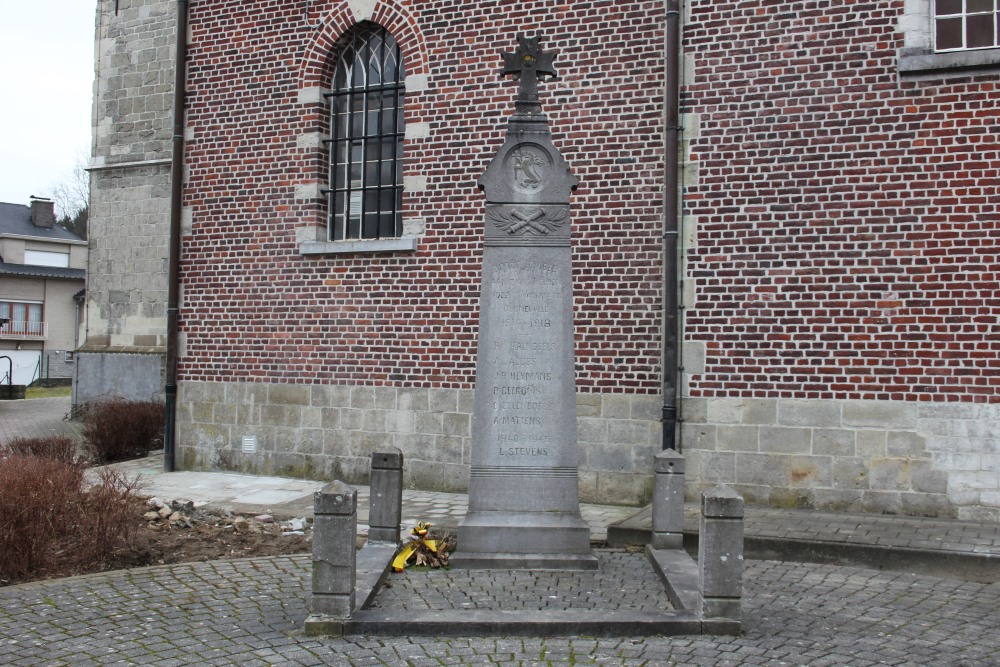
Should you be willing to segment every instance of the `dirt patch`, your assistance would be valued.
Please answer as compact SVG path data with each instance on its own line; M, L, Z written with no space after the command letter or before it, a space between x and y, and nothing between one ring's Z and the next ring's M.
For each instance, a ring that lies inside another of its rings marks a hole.
M304 519L278 521L269 515L250 516L206 507L196 508L190 503L162 501L158 499L148 499L135 508L135 537L132 547L117 560L114 567L132 567L225 559L307 553L312 549L312 522Z

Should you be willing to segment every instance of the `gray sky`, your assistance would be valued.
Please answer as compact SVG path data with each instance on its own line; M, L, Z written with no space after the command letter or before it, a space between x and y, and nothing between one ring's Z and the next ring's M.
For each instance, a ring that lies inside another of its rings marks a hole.
M96 0L0 0L0 121L0 201L27 205L30 195L46 195L56 183L68 179L78 155L89 161Z

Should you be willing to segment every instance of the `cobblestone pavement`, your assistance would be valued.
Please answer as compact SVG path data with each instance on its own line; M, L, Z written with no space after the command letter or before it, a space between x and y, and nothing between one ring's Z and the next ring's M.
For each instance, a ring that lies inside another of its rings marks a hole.
M559 638L540 639L308 638L301 631L307 608L308 555L177 565L27 584L0 589L0 653L5 664L24 666L142 665L147 666L212 665L652 665L944 665L983 666L1000 664L1000 584L979 584L846 567L760 561L747 562L743 636L736 637L640 637L621 639Z
M409 570L390 576L389 585L379 590L371 609L413 610L535 610L668 611L673 608L658 576L641 552L629 553L624 550L598 549L594 551L601 565L598 571L540 571L482 570L419 571Z
M80 423L64 421L62 417L70 411L70 399L65 397L23 400L0 401L0 443L19 437L37 437L58 436L79 437Z

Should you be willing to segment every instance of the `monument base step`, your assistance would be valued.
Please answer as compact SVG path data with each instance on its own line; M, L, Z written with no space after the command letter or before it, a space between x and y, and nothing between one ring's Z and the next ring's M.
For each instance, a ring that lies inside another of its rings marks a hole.
M541 553L537 554L525 553L499 553L493 554L456 552L450 557L449 564L456 569L496 569L519 570L597 570L599 565L596 557L591 554L555 554Z
M517 569L588 570L597 569L597 559L590 552L590 528L578 512L553 512L547 513L484 511L476 511L468 513L459 525L457 550L449 561L453 567L468 569Z
M449 611L408 611L402 612L378 609L360 612L334 629L332 635L463 637L549 637L557 636L628 637L655 635L668 636L710 634L740 635L740 623L714 619L701 619L694 612L588 611L495 611L478 609Z

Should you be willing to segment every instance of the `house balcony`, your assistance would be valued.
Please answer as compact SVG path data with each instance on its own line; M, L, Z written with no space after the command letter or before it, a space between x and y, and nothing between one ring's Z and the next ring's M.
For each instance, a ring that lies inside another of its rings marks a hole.
M0 320L3 324L0 327L0 340L39 341L47 340L48 328L48 324L44 322L37 322Z

